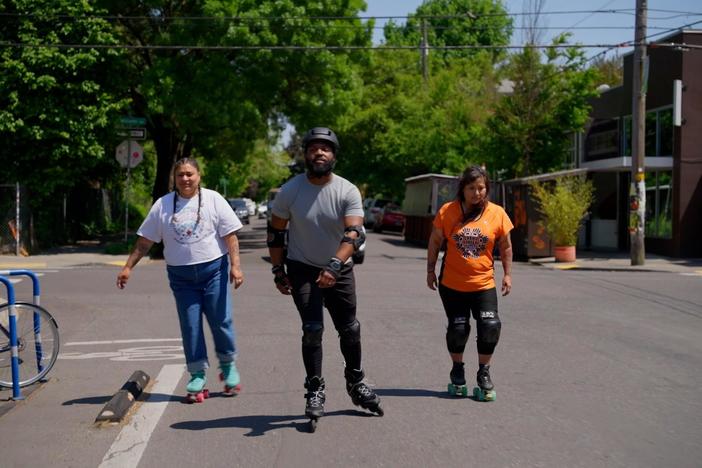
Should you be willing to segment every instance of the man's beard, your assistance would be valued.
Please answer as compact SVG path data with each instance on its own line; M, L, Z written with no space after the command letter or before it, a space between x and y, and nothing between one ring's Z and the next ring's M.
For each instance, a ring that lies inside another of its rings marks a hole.
M312 177L318 178L326 176L330 174L334 168L336 161L337 160L333 159L332 160L323 164L314 164L314 162L306 159L305 162L308 174Z

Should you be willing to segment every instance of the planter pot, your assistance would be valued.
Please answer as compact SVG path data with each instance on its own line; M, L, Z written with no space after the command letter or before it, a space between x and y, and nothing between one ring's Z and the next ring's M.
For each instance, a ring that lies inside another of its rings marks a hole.
M576 250L575 246L558 246L554 248L554 253L556 262L576 262Z

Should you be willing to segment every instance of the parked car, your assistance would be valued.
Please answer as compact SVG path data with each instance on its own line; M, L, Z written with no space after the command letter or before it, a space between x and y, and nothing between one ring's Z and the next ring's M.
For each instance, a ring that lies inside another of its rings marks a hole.
M405 222L405 214L401 211L400 206L394 203L387 203L376 215L375 221L373 224L373 231L378 233L384 230L395 231L401 232L404 228Z
M240 198L234 198L232 199L227 199L230 205L234 211L237 216L243 224L249 224L250 222L249 215L249 211L247 207L244 199Z
M249 216L254 216L256 213L256 204L252 199L248 198L242 198L245 202L248 210Z
M364 219L364 226L367 228L372 228L376 220L377 215L386 204L390 203L390 200L385 199L373 198L367 198L363 201Z
M258 217L259 219L263 219L267 217L268 206L266 202L259 202L257 206Z

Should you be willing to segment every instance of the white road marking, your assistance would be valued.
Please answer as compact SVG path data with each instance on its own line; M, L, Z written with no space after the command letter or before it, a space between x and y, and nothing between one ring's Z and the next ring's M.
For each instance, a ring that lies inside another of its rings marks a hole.
M101 341L70 342L64 344L63 346L71 346L94 345L124 344L130 343L134 343L155 342L159 341L162 342L179 342L183 340L180 338L148 338L144 339L125 339L121 340Z
M151 397L141 405L138 411L133 415L129 424L123 427L98 467L103 468L114 467L118 468L127 467L137 467L142 456L145 451L152 433L163 413L169 401L163 398L163 395L171 395L182 376L185 370L185 365L180 364L176 365L170 364L163 367L150 391Z

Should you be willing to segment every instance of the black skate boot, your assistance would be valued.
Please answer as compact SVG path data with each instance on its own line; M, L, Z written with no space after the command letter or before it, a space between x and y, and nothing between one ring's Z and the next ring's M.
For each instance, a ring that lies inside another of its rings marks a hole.
M364 378L365 376L363 371L350 370L345 370L346 386L347 391L354 404L368 410L381 416L383 416L384 412L380 405L380 399L366 383Z
M453 367L450 373L450 379L451 381L448 385L448 393L453 396L468 396L468 390L466 384L464 366L464 362L454 362Z
M324 412L325 394L325 383L323 378L314 375L312 378L306 378L305 385L304 385L307 390L305 397L307 400L305 410L305 415L310 418L309 426L310 432L315 432L318 419L323 416Z
M474 388L473 393L476 400L481 401L494 401L496 398L496 393L494 390L494 386L491 380L489 372L490 365L480 365L477 375L477 382L478 386Z

